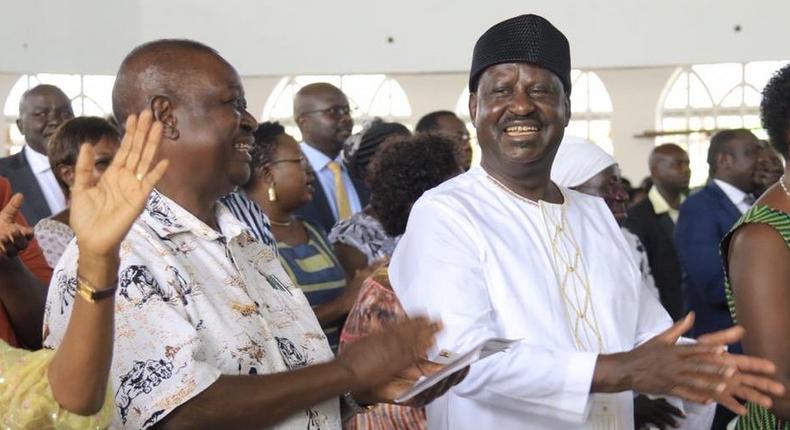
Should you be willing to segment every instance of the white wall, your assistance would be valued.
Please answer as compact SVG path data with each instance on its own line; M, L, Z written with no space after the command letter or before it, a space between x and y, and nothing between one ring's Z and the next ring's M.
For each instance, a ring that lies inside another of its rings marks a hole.
M461 72L468 69L473 43L486 28L504 18L532 11L546 16L568 35L571 44L575 68L641 67L663 65L790 58L790 44L776 42L790 14L790 2L783 0L673 0L655 1L633 0L500 0L485 2L474 0L347 0L332 2L317 0L227 0L220 2L212 0L7 0L2 4L3 18L0 28L0 72L45 71L83 73L114 73L121 58L133 45L159 37L191 37L215 46L245 75L265 75L380 72L386 73ZM739 33L733 30L736 24L743 28ZM395 43L386 42L391 35Z

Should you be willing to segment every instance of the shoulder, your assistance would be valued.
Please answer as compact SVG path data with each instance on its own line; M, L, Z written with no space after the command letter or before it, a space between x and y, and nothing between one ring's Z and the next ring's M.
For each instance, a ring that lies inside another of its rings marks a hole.
M414 206L434 206L457 207L473 204L486 194L489 193L488 189L485 185L487 174L482 168L478 166L460 175L450 179L432 189L425 192L416 202Z
M22 151L17 153L6 157L0 158L0 169L5 170L14 167L18 167L22 165L26 164L26 160Z

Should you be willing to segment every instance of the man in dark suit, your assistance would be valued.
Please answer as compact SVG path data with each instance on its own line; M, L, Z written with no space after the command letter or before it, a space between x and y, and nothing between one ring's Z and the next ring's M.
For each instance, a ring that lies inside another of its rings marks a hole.
M60 89L54 86L42 84L28 90L21 98L17 124L27 143L19 153L0 159L0 175L8 178L14 191L22 193L25 197L22 213L32 226L40 220L64 209L66 205L65 197L54 176L47 157L47 149L48 140L60 124L74 117L70 100Z
M648 197L631 209L625 222L625 227L638 236L645 248L662 304L674 320L679 320L684 315L684 311L681 279L682 273L675 248L673 236L680 206L688 191L690 174L688 153L676 144L664 144L654 148L649 157L649 166L653 185L648 193Z
M294 119L303 136L302 150L317 178L312 200L296 211L298 215L328 232L338 220L347 218L363 209L367 203L369 192L365 184L350 173L340 154L346 139L350 136L353 125L348 99L341 90L328 83L316 83L305 86L298 91L294 100Z
M696 320L693 334L697 336L731 327L733 323L728 308L725 291L723 266L719 251L720 242L733 225L749 208L755 199L751 193L754 189L753 178L760 150L759 140L747 129L720 131L712 137L708 154L711 180L705 187L689 196L681 206L678 220L675 230L675 244L683 271L684 298L689 309L696 312ZM712 426L713 430L725 429L734 414L719 406ZM742 353L740 344L730 345L730 352Z

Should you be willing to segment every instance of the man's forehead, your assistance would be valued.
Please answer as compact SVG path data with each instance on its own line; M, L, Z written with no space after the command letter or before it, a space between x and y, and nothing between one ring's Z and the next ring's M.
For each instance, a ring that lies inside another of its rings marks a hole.
M490 66L485 70L481 76L481 81L487 78L495 78L508 77L519 73L523 74L525 73L534 76L538 76L542 78L556 80L556 83L562 84L560 78L550 70L535 64L526 62L514 62L510 63L502 63Z
M62 92L55 90L43 90L30 93L25 96L21 102L21 106L30 108L45 107L53 105L70 103L69 99Z

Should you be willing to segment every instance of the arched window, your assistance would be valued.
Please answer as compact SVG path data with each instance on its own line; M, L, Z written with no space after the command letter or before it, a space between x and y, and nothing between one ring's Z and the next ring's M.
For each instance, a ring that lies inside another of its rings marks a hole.
M612 103L608 92L604 84L595 72L576 70L572 70L571 75L572 82L571 103L572 114L570 123L565 130L565 134L586 138L594 142L611 154L613 153L613 145L611 139L611 123ZM467 121L468 127L474 135L468 111L468 101L469 93L468 89L464 89L456 104L456 114Z
M276 120L280 122L290 134L300 141L301 135L293 119L293 98L300 88L311 83L320 82L328 82L340 88L348 97L353 111L352 115L355 119L376 116L389 120L400 121L411 116L412 112L408 98L397 80L382 74L365 74L363 75L319 75L284 77L275 87L265 104L262 114L262 121ZM359 124L355 124L354 133L360 129Z
M691 179L691 187L704 184L708 177L707 154L710 136L718 130L736 128L749 128L760 138L767 137L760 124L759 111L762 90L772 74L786 63L777 61L763 61L744 63L727 63L696 65L678 68L665 88L659 107L657 122L658 133L656 144L672 142L688 149L692 174Z
M98 116L105 117L112 114L112 106L111 95L115 77L111 75L81 75L40 73L33 75L24 75L14 84L4 105L4 113L11 142L10 154L19 151L24 144L24 138L20 133L15 123L19 112L19 103L23 94L29 89L40 84L49 84L57 86L70 98L75 116Z

